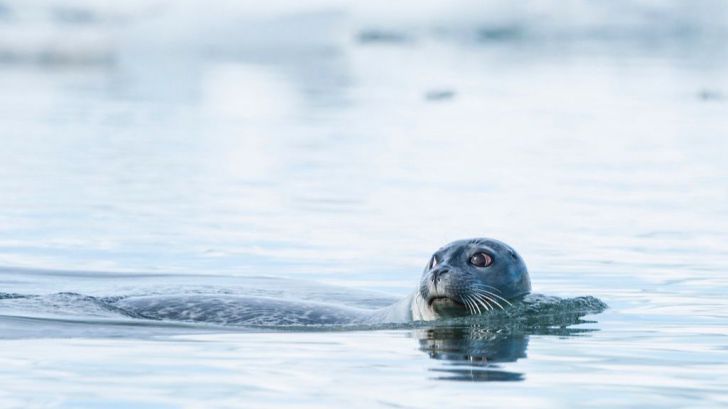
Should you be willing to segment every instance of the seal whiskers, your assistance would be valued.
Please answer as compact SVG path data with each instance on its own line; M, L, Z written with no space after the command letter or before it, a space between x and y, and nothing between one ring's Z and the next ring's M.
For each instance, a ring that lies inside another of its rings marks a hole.
M500 292L501 291L496 288L491 286L484 285L479 283L475 283L475 285L479 291L481 291L487 294L495 297L503 301L509 305L509 306L512 305L508 300L492 292L485 290L483 287L491 288L495 290Z
M486 311L490 311L491 309L490 305L486 301L485 303L478 294L474 293L470 295L476 300L476 301L482 305Z
M469 306L469 310L471 314L475 314L475 313L476 308L479 315L481 312L480 307L474 302L473 298L469 295L465 296L465 297Z
M502 305L492 298L491 298L485 293L480 292L480 290L475 290L474 293L478 295L475 295L480 298L484 301L489 304L492 302L502 310L504 309Z

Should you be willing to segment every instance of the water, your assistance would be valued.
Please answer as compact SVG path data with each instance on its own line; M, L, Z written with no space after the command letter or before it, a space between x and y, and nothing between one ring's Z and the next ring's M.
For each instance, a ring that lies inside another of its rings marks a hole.
M0 312L0 406L9 408L384 407L713 407L728 406L728 176L727 151L728 74L720 6L652 8L649 4L622 2L610 12L574 10L546 24L520 9L480 13L446 13L440 25L429 21L442 10L428 6L395 19L373 6L322 6L308 11L278 3L269 10L208 10L164 4L151 12L136 3L114 7L78 2L75 15L51 2L34 1L23 7L1 3L0 72L0 292L44 296L39 304L2 300ZM535 292L561 297L596 296L610 306L604 313L548 323L459 322L411 327L297 330L141 321L55 298L61 291L101 297L150 292L275 292L282 297L338 294L338 302L382 304L410 293L431 253L449 240L491 236L511 244L527 260Z

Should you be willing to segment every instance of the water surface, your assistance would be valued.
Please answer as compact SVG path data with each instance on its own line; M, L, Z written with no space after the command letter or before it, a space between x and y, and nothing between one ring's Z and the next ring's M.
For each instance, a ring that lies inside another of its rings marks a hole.
M45 295L68 292L97 296L195 288L207 291L255 291L255 276L296 281L280 288L281 293L325 285L345 286L344 295L383 303L410 293L431 253L447 241L490 235L511 244L527 260L535 292L564 297L591 295L606 301L610 309L565 325L519 328L464 324L404 328L329 330L280 330L126 321L90 310L74 311L69 305L0 307L0 406L11 408L378 407L707 407L728 406L728 171L727 154L728 70L723 47L696 34L682 37L667 28L654 38L632 31L621 37L573 32L564 40L555 28L549 41L490 26L478 36L399 26L342 25L340 10L275 20L265 44L225 41L235 23L196 42L177 33L138 41L166 26L164 20L145 19L111 41L83 43L86 59L60 51L19 54L10 42L0 68L0 292ZM276 27L290 27L295 35L275 37ZM294 41L296 30L313 34L305 41Z

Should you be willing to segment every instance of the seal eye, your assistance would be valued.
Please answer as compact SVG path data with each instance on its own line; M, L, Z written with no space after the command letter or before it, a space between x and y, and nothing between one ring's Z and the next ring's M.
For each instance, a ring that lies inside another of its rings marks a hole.
M470 257L469 262L473 265L479 267L486 267L492 264L493 260L489 254L482 252L477 253Z
M439 263L436 257L433 255L431 259L429 264L429 268L431 269L437 266Z

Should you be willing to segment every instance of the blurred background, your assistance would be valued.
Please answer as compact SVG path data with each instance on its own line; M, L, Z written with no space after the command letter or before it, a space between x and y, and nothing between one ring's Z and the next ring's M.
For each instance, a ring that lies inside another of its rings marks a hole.
M111 271L149 271L296 276L383 289L409 288L431 252L448 241L471 236L493 236L513 244L543 278L554 272L552 287L561 289L556 273L592 272L588 287L602 274L631 275L636 267L646 281L668 279L678 264L711 271L727 264L728 180L726 121L728 5L722 1L397 1L208 1L0 0L0 266Z

